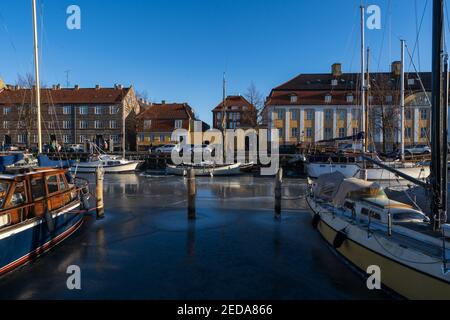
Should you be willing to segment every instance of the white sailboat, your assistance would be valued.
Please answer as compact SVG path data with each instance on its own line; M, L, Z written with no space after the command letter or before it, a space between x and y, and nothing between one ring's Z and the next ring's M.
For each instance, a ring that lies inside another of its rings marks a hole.
M94 149L97 153L89 157L88 161L84 162L78 162L72 165L70 171L74 173L95 173L98 168L103 168L105 173L111 174L118 173L126 173L135 172L139 167L143 161L129 160L125 158L125 151L123 156L119 156L106 154L101 151L98 147L94 145Z
M376 183L354 178L347 178L338 172L321 176L316 182L308 180L309 190L306 200L311 210L313 218L312 224L335 250L360 270L366 273L369 267L375 267L381 270L382 275L380 280L384 287L392 290L402 296L411 299L450 300L450 225L446 223L447 215L447 173L448 151L447 122L448 58L443 52L444 0L433 0L433 44L432 57L433 61L432 120L432 171L429 184L406 176L404 178L427 189L431 197L431 211L428 217L422 211L400 202L394 201L388 198L382 188ZM397 170L378 162L386 170L394 172Z

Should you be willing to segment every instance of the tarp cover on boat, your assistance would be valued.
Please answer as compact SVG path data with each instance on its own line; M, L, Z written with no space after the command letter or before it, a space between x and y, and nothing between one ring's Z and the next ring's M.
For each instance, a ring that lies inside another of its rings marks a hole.
M65 160L53 160L49 159L49 157L45 155L38 155L38 160L40 168L41 167L61 168L68 168L77 163L75 162L77 161Z
M0 158L0 172L1 172L5 171L6 167L14 164L24 159L24 154L22 153L16 153L12 154L6 155L1 155Z
M374 197L385 196L384 192L377 183L354 178L346 178L339 172L333 172L335 173L326 174L321 176L317 179L314 191L315 196L326 201L332 202L335 207L342 207L347 197L355 198Z

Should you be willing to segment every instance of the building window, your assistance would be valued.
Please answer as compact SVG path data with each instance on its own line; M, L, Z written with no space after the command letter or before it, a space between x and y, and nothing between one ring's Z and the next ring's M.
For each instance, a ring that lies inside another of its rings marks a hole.
M408 81L408 85L413 86L415 83L415 79L413 78L409 78Z
M277 113L277 119L279 120L283 120L284 116L284 114L283 110L278 110Z
M11 112L11 107L4 107L3 110L3 114L6 115L10 114Z
M48 125L48 129L55 129L55 127L54 122L49 122Z
M152 125L152 120L144 120L144 129L150 129Z
M160 142L165 142L165 135L160 135Z
M423 120L427 120L428 118L428 110L426 109L420 109L420 119Z
M374 98L371 94L368 99L368 101L371 105L373 102Z
M385 100L386 98L386 103L392 103L392 96L388 95L390 96L386 96L386 97Z
M324 135L325 137L323 138L328 139L332 139L333 137L333 132L332 128L325 128L324 131Z
M283 136L283 129L279 128L278 130L278 134L279 138L282 138Z
M71 106L64 106L63 109L63 114L66 115L70 115L72 113L72 109Z
M328 109L326 110L325 111L325 120L330 121L333 119L333 110L329 109Z
M95 114L98 115L102 115L103 113L103 107L101 106L96 106L95 109Z
M69 135L63 135L63 143L71 143L71 136Z
M27 141L27 135L25 134L19 134L18 137L18 143L23 144L25 144Z
M9 121L3 121L3 129L9 129Z
M307 110L306 113L306 120L314 120L314 111L312 110Z
M428 129L426 127L422 127L420 131L420 136L423 140L424 139L428 137Z
M117 129L118 125L117 127L117 121L115 120L111 120L110 119L109 124L110 129Z
M118 114L119 110L119 107L117 106L113 106L115 105L109 107L109 112L111 115L114 114Z
M88 122L89 121L83 120L79 122L79 125L80 129L88 129Z
M80 135L79 138L79 143L83 143L82 144L86 142L87 142L87 137L84 135ZM83 150L86 152L89 150Z
M291 112L291 116L292 120L299 120L298 118L299 114L298 110L292 110Z
M216 119L219 120L222 118L222 113L218 112L217 114L216 112Z
M352 120L355 120L353 121L359 120L360 116L359 115L359 110L357 109L352 109Z
M346 117L346 111L344 110L339 110L339 120L344 121L345 121Z
M306 128L306 137L308 138L312 138L313 136L313 132L312 128Z
M358 130L359 132L358 128L353 128L352 130L352 134L353 136L357 136L358 134Z
M325 103L331 103L332 99L332 96L329 94L328 93L325 97Z
M297 103L298 99L299 98L295 95L291 95L290 98L290 102L293 103Z
M354 98L352 94L350 94L346 96L346 99L347 103L353 103Z
M412 128L408 127L406 127L405 130L405 138L410 139L412 136Z
M297 138L298 136L298 128L292 128L291 131L291 136Z
M117 135L111 135L110 137L111 141L115 144L118 144L119 142L119 136Z
M71 121L66 121L68 120L64 121L63 122L63 129L70 129L71 127Z
M102 127L102 122L100 120L96 120L94 123L94 128L97 129L101 129Z
M140 133L139 136L138 140L140 141L138 142L144 142L145 140L145 134L144 133Z
M88 106L81 106L79 109L80 116L81 115L88 115Z
M48 114L51 115L52 115L56 114L56 110L54 106L49 106L48 109Z
M333 86L337 86L338 84L338 80L336 79L332 79L331 82L332 87Z
M412 118L412 114L411 110L405 110L405 119L407 120L411 120Z
M183 120L175 120L175 129L181 129L183 126Z
M346 129L344 128L339 128L339 138L342 138L346 136Z

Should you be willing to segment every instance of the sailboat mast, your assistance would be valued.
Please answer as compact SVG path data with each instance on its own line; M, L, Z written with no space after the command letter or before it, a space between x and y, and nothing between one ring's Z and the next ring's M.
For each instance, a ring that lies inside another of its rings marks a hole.
M360 9L361 17L361 73L360 80L361 112L362 110L361 119L361 127L364 132L364 136L367 136L366 124L365 105L365 17L364 15L365 11L365 7L361 5ZM366 146L364 141L363 146L363 150L364 154L367 151Z
M34 39L34 50L35 72L35 88L36 92L35 93L37 112L37 120L38 142L38 152L41 153L43 152L42 141L41 113L40 82L39 72L38 39L37 25L36 6L36 0L32 0L33 27Z
M432 150L431 155L432 159L430 180L431 184L432 208L432 219L435 230L439 230L444 222L442 218L446 217L447 209L446 196L447 198L447 160L448 156L447 133L447 119L445 116L447 112L446 108L448 103L444 98L448 96L444 92L444 83L443 79L444 69L443 33L444 13L443 7L444 5L444 0L433 0L433 27L432 50L432 95L431 99L432 103L431 128L431 146Z
M367 95L366 102L365 115L364 115L367 128L369 128L369 121L368 123L369 117L369 106L370 102L369 99L370 91L369 93L370 87L370 71L369 67L370 61L370 49L368 46L367 51L367 55L366 60L367 58L366 67L366 97ZM365 149L366 151L369 150L369 130L367 130L367 134L364 135L364 139Z
M404 126L405 112L405 64L404 57L405 41L401 39L401 64L400 87L400 138L401 150L400 148L402 162L403 161L405 160L405 130Z
M226 118L226 108L225 104L226 98L226 82L225 73L224 71L223 76L222 90L223 95L222 104L222 130L224 131L226 128L227 119Z

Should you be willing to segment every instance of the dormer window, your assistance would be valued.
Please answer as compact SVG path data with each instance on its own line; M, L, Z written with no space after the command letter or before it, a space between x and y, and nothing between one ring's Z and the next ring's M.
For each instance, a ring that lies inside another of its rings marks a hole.
M297 103L298 99L299 98L295 95L291 95L290 98L290 102L293 103Z
M332 97L330 94L327 94L325 97L325 103L331 103Z
M333 86L337 86L338 84L338 80L336 79L332 79L331 82L332 87Z
M354 98L352 94L348 94L346 97L347 104L348 103L353 103Z

